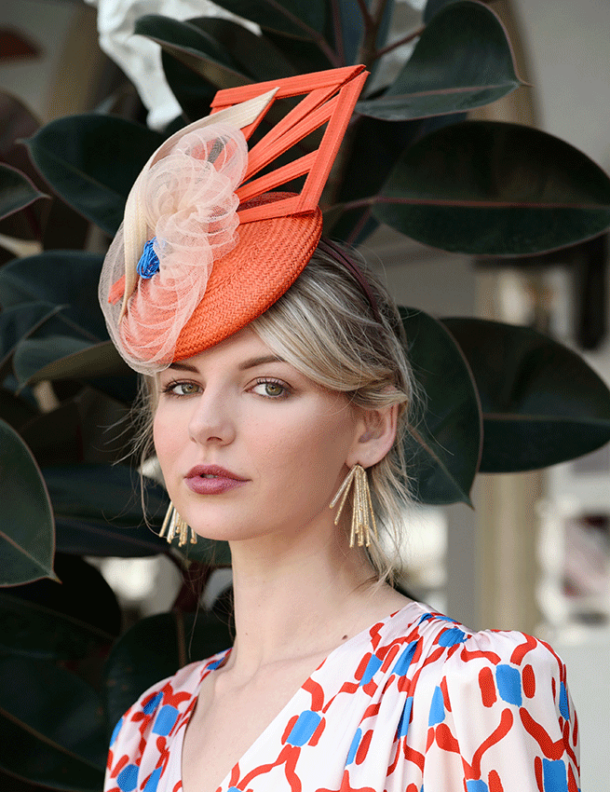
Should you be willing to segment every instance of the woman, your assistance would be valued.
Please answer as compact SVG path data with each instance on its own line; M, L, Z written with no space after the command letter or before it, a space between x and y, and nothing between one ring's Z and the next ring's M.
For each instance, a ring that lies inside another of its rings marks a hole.
M109 328L121 353L137 370L153 375L154 444L172 501L166 528L186 542L187 533L229 541L232 551L236 636L232 650L190 665L146 692L117 725L110 748L106 790L189 792L372 790L399 792L575 792L578 788L577 726L566 686L564 666L547 645L518 633L473 632L387 586L393 525L398 527L407 481L400 448L414 394L400 320L385 290L333 244L321 240L320 173L300 198L284 193L259 193L286 180L286 169L274 177L253 178L285 145L303 119L330 118L320 149L327 174L364 77L360 68L280 81L276 98L310 90L306 114L298 106L248 153L243 136L226 119L250 131L263 110L242 104L180 133L151 158L129 197L124 225L108 255L100 293ZM237 97L252 101L271 86L251 86ZM221 92L214 107L230 107L236 92Z

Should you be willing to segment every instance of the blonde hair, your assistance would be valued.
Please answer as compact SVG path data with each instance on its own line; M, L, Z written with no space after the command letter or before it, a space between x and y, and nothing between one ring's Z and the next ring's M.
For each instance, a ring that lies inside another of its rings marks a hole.
M366 410L398 405L398 431L392 449L383 459L367 470L376 519L380 530L380 541L373 536L367 552L378 580L390 579L397 560L399 534L403 529L405 509L411 501L410 484L404 453L404 440L415 400L416 389L406 351L406 339L398 310L383 284L358 260L358 266L365 276L376 303L376 312L361 285L347 267L329 253L318 249L296 281L282 297L249 325L272 350L316 383L328 389L346 394L352 404Z

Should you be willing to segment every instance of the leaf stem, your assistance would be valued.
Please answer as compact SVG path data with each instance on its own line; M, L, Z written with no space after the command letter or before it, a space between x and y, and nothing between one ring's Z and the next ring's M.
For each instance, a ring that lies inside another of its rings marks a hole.
M381 57L391 51L421 36L426 27L427 26L423 25L408 34L404 37L381 49L376 51L376 58Z

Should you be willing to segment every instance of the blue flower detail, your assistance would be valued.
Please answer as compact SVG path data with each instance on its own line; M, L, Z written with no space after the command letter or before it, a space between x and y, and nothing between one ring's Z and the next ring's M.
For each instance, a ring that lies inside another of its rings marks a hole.
M287 743L297 746L303 746L312 738L321 720L319 713L308 710L301 713L298 718L286 740Z
M376 655L372 655L369 660L366 668L363 675L362 679L360 681L360 686L364 686L370 682L377 671L381 668L382 664L382 660L378 657Z
M166 736L170 733L179 715L179 711L175 707L168 705L164 705L161 709L156 717L152 731L155 734Z
M116 725L113 731L110 742L110 747L113 747L112 746L116 740L120 731L124 721L124 717L121 717L117 724Z
M570 720L570 713L569 708L567 691L564 683L561 681L560 688L559 708L561 714L565 720Z
M150 699L142 708L144 713L148 715L154 712L158 705L162 701L163 697L162 692L159 692Z
M437 685L433 695L429 713L429 726L433 726L442 722L445 718L445 709L443 695L441 688Z
M444 647L449 647L466 641L468 636L464 632L457 628L451 628L443 631L439 636L438 644Z
M562 760L549 760L543 757L543 785L545 792L568 792L568 787L566 767Z
M355 759L360 742L362 738L362 731L359 727L356 731L351 743L346 763L346 766L352 763Z
M131 764L129 764L120 772L117 778L117 782L119 789L123 792L131 792L137 787L138 773L138 766Z
M153 247L157 237L154 237L144 245L144 249L137 266L137 271L140 276L145 279L149 279L159 271L160 265L159 259Z
M398 739L406 736L409 728L412 708L413 702L413 697L411 696L406 699L406 700L402 715L398 727Z
M518 670L506 664L501 664L496 667L496 682L500 696L505 702L520 707L522 703L521 676Z

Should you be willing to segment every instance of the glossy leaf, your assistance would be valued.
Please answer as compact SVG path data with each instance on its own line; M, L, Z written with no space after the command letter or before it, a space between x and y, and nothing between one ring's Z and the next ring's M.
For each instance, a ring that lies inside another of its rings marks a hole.
M163 488L145 479L146 523L142 509L139 477L136 472L122 465L80 464L71 466L54 466L43 470L53 505L57 527L57 551L65 553L93 556L137 557L153 555L168 551L167 543L156 535L160 529L168 504L168 498Z
M27 337L39 327L59 312L60 308L50 303L38 302L33 302L10 308L4 308L0 316L0 378L4 378L10 365L10 361L18 342Z
M17 434L8 424L0 420L0 518L0 586L17 585L45 577L53 578L54 528L51 503L38 467L30 451Z
M0 656L0 767L10 773L40 785L72 792L99 792L103 784L106 746L101 703L94 690L73 674L51 663L26 657Z
M559 463L590 452L610 441L610 392L607 386L582 358L569 349L532 329L477 319L450 318L442 320L458 342L471 367L480 397L484 420L484 438L481 472L493 473L527 471Z
M139 18L135 26L135 33L145 36L159 44L169 54L219 88L229 88L253 81L241 73L238 64L229 52L222 47L202 29L190 23L155 14L150 14Z
M5 218L23 209L39 199L50 197L37 190L35 186L28 177L21 173L16 169L8 165L0 163L0 220Z
M379 220L423 243L447 250L477 255L518 256L557 248L597 235L610 225L610 179L599 167L581 152L561 140L535 129L498 122L466 122L446 127L424 138L403 153L373 206L373 214Z
M61 580L61 585L47 579L0 591L0 653L10 653L33 657L66 660L75 660L97 655L107 650L120 631L121 615L116 597L99 571L80 558L57 555L55 569ZM86 599L81 595L84 590L88 593Z
M226 624L213 614L201 610L198 614L166 613L150 617L139 622L122 636L111 652L106 670L108 721L115 724L125 711L147 688L174 673L182 666L192 661L209 657L231 646L233 639ZM150 647L155 646L155 651L151 653Z
M520 84L507 35L501 22L494 12L480 3L469 0L462 0L450 5L435 17L424 30L410 58L392 85L380 98L358 102L356 110L362 114L393 121L464 112L495 101L516 89Z
M144 520L141 503L140 479L137 472L124 465L81 464L76 466L55 466L43 469L43 473L57 518L73 517L99 520L118 527L134 527L142 524ZM167 504L167 497L163 488L147 479L144 481L147 516L153 525L160 525L164 516Z
M31 384L46 378L45 376L40 377L39 372L44 371L47 366L54 361L82 351L88 349L91 345L91 341L71 336L51 335L43 338L27 339L21 342L16 349L13 361L15 374L19 382L23 384Z
M376 195L380 190L395 165L400 153L425 134L455 121L455 116L438 117L391 123L373 118L361 117L354 128L350 156L345 166L342 182L329 210L324 213L325 234L352 244L360 244L379 224L371 213L371 207L366 201L350 209L350 203Z
M241 73L250 77L257 81L264 81L286 77L294 76L296 72L294 68L279 50L267 37L256 34L239 24L230 20L217 17L201 17L189 20L191 24L208 35L222 46L226 51L230 52Z
M117 117L94 114L67 116L48 123L26 142L34 163L51 186L66 202L110 235L115 234L122 220L126 198L131 187L141 169L155 149L162 143L163 137L154 131Z
M308 0L304 2L296 0L233 0L218 0L217 4L235 14L258 24L264 30L269 30L291 36L310 39L323 32L326 12L326 0Z
M181 108L184 119L179 116L178 123L190 122L209 114L211 102L216 92L216 87L190 68L179 61L165 51L162 51L161 56L164 73L170 88ZM172 128L172 132L178 130Z
M133 376L132 371L123 360L112 343L108 341L97 344L80 347L73 352L64 355L66 349L62 342L55 348L56 339L53 339L51 352L56 352L62 356L55 358L53 354L46 357L54 358L28 377L28 381L33 383L44 380L71 379L69 378L86 379L106 377ZM25 366L23 352L20 361L20 365Z
M41 254L15 260L0 269L0 301L5 309L24 303L38 301L51 303L62 307L62 317L73 322L91 334L92 338L103 340L108 338L103 315L99 306L97 294L99 278L103 260L102 255L70 250L51 250Z
M441 323L424 313L413 309L400 308L407 339L408 354L424 399L420 414L415 416L407 438L405 452L411 476L417 484L416 498L426 504L444 504L456 502L470 503L469 493L478 469L481 445L481 417L475 386L467 364L454 340Z

